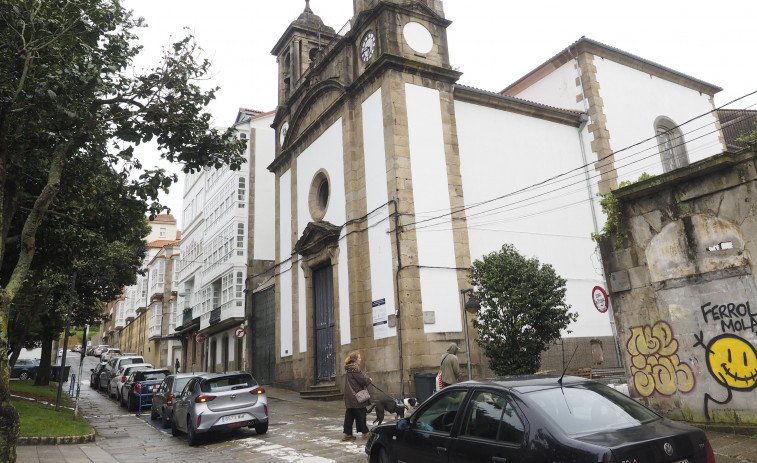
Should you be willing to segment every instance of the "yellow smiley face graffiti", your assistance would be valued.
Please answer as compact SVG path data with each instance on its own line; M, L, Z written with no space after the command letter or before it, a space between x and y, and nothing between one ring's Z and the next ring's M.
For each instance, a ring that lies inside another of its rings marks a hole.
M723 334L712 339L707 348L707 364L710 371L717 381L723 385L734 389L747 391L754 389L757 384L757 352L751 344L742 338L729 334Z

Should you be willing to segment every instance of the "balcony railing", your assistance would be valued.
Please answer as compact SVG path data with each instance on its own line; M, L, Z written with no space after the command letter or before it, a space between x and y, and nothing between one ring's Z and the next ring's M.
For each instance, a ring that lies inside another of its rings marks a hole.
M221 308L220 306L211 311L210 314L209 324L212 325L221 321Z
M184 310L183 312L182 321L182 325L185 325L191 322L193 318L193 309L189 308L189 310Z
M155 325L151 324L148 331L148 336L151 340L153 338L160 337L161 335L161 324L160 322L156 324Z

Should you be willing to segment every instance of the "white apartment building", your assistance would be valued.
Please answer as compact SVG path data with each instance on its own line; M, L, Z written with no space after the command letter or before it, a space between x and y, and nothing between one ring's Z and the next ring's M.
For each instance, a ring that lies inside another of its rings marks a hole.
M274 260L274 176L265 169L273 159L274 132L270 127L274 114L240 108L234 127L237 131L239 138L247 141L246 162L239 171L232 171L226 166L219 169L207 169L185 176L183 204L183 233L178 271L178 305L174 314L175 331L181 339L183 349L181 361L183 371L217 371L249 369L246 341L251 337L246 335L248 322L247 283L255 277L251 270ZM255 172L264 173L256 177Z

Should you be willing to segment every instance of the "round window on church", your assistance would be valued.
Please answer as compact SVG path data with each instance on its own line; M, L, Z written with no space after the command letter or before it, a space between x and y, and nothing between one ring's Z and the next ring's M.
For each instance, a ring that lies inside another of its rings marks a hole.
M328 175L326 171L321 168L315 175L311 184L309 195L309 209L313 220L317 222L323 220L324 217L328 208L330 197L330 183Z

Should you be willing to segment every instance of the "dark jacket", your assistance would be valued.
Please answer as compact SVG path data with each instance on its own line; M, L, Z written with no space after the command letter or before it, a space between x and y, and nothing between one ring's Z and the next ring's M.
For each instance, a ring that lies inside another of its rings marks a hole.
M365 374L360 371L359 367L355 363L345 364L345 376L344 401L346 408L362 408L368 405L368 402L359 403L356 398L355 395L359 390L366 389L370 383L369 379Z

